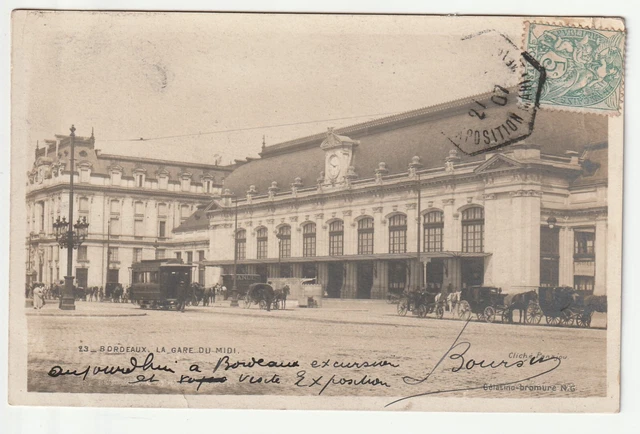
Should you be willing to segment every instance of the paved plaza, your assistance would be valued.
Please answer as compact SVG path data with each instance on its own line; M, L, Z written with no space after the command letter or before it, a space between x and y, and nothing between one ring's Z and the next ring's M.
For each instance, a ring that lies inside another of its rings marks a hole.
M55 303L49 303L41 310L28 309L28 391L59 392L311 395L339 396L344 395L403 397L425 393L444 397L459 396L528 398L535 396L596 396L605 394L606 346L606 316L595 314L592 328L491 324L474 320L467 323L455 319L446 311L444 319L397 316L395 305L383 301L355 300L324 300L320 309L298 308L295 301L289 302L286 310L262 311L255 306L250 309L229 307L229 301L219 301L208 307L188 307L185 312L142 310L131 304L78 302L76 311L59 311Z

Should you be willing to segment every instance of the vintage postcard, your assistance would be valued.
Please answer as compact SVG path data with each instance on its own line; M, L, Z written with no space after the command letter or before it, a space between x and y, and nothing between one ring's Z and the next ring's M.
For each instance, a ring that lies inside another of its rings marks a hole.
M11 245L9 401L13 405L412 411L613 412L619 410L623 137L626 27L620 18L259 14L54 11L13 11Z

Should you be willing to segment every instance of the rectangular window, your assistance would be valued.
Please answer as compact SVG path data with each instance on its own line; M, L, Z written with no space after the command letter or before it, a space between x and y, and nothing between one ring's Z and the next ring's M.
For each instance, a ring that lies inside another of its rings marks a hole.
M188 263L192 263L193 261L193 253L192 251L188 251L187 253L186 251L186 258L187 258L186 262Z
M199 250L198 253L198 261L200 262L205 260L205 251L203 250ZM199 282L202 283L204 282Z
M120 221L118 216L112 216L109 221L109 225L110 235L112 236L116 236L116 237L120 235Z
M159 203L161 204L158 204L158 216L165 217L167 214L167 205L163 203Z
M134 236L138 237L142 237L144 234L144 221L141 219L136 219L134 222Z
M291 255L291 230L290 226L284 226L280 228L278 234L279 248L279 252L280 258L289 258Z
M142 248L134 248L133 251L133 261L136 262L141 262L142 258Z
M181 260L182 258L182 252L175 252L176 259Z
M484 223L464 223L462 226L462 252L483 252L483 243L484 227Z
M138 215L144 215L144 209L145 207L143 202L139 201L137 202L135 202L135 214Z
M364 218L358 222L358 254L373 254L374 238L374 232L373 219L368 218Z
M259 259L263 259L267 258L268 253L267 251L268 243L267 245L268 241L265 237L264 239L258 239L257 244L257 258Z
M590 276L574 276L574 288L578 290L594 291L594 277Z
M89 170L85 169L81 169L80 172L80 182L84 183L88 183L90 180L90 174Z
M329 256L338 256L343 255L344 249L343 250L344 242L344 226L343 221L339 220L334 222L330 224L329 231Z
M165 249L157 249L155 255L156 253L156 259L164 259L165 257Z
M246 238L239 238L238 237L236 246L237 250L237 258L238 260L242 260L246 259Z
M595 236L595 232L579 230L576 230L574 234L574 256L594 256Z
M118 252L119 254L119 249L116 247L110 247L108 251L109 261L111 262L115 262L119 261L119 257Z
M87 246L82 246L78 247L78 261L87 261L88 259Z
M316 227L315 223L309 223L303 226L303 256L308 257L312 257L316 255Z
M158 224L158 234L159 238L165 238L166 236L166 221L159 221Z
M438 252L442 251L443 247L443 226L424 226L424 252Z

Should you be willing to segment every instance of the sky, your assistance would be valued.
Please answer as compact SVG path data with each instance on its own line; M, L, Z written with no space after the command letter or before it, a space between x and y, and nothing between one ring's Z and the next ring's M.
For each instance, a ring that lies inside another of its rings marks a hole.
M28 151L56 134L67 134L72 123L80 136L88 136L94 128L97 148L109 153L210 163L220 154L223 165L238 157L257 156L264 136L267 145L356 123L489 91L496 82L504 81L504 67L496 61L495 36L485 35L463 40L465 36L489 29L497 29L517 42L522 40L522 22L518 19L394 16L146 13L45 12L23 11L13 15L13 126L23 131Z

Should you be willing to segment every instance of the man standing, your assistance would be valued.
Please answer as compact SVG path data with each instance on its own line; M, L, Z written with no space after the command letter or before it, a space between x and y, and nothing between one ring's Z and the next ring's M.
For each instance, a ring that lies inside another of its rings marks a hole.
M177 290L177 301L178 303L177 308L180 312L184 312L185 308L186 300L186 286L185 281L181 280L178 285Z

